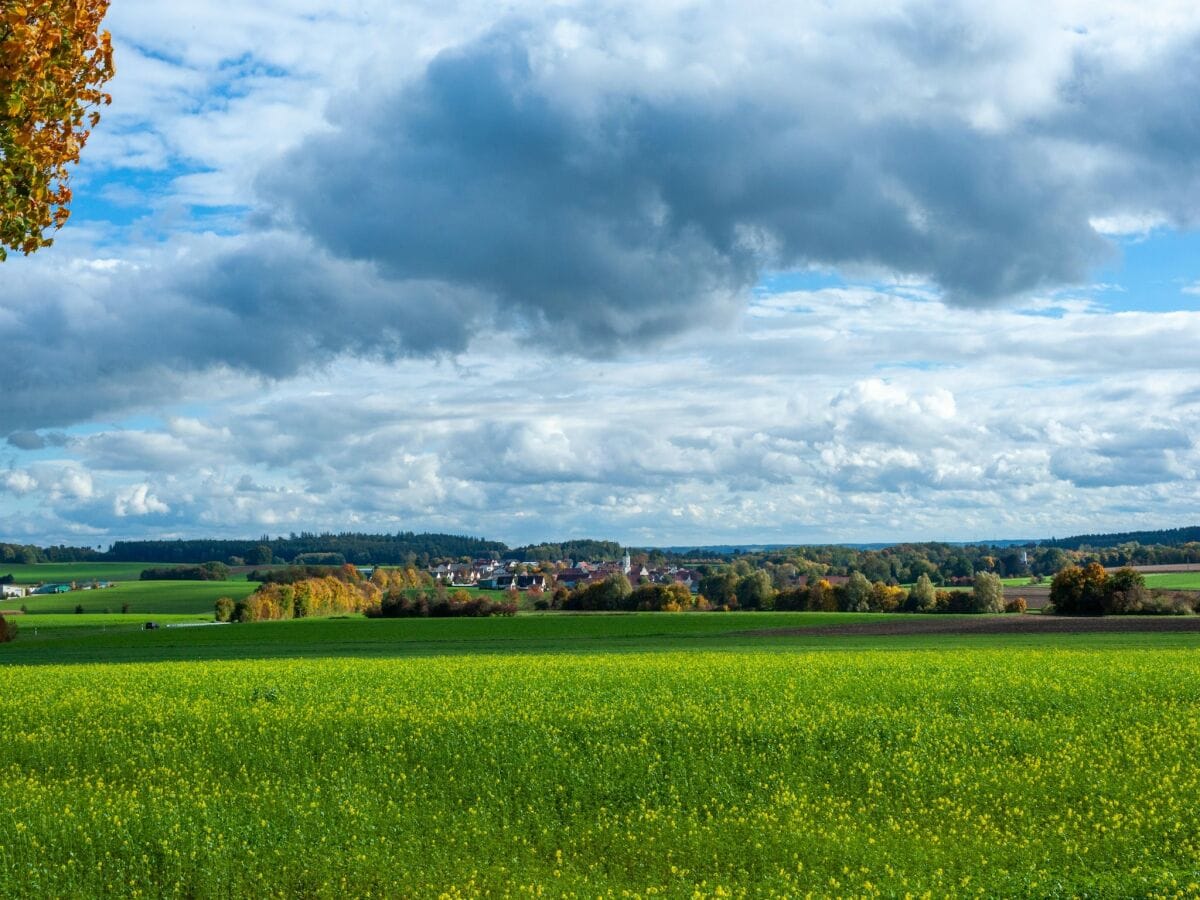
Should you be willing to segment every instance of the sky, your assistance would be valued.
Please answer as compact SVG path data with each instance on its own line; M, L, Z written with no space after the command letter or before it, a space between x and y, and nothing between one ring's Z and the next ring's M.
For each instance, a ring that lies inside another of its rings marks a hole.
M119 538L252 537L302 531L449 531L517 543L591 536L636 545L1010 539L1194 524L1200 503L1200 222L1200 12L1193 2L1073 0L1026 2L483 2L114 0L107 21L117 52L113 99L73 175L74 214L51 248L0 264L0 540L104 546Z

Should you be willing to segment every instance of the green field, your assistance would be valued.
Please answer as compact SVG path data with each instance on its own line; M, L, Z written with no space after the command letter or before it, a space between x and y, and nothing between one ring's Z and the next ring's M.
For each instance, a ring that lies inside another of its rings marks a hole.
M0 729L0 896L464 896L539 893L552 896L835 895L1172 896L1200 890L1200 634L991 635L883 637L763 634L765 628L835 626L890 618L869 614L528 614L508 619L374 620L351 618L141 631L137 615L26 615L18 641L0 648L5 703ZM159 617L165 625L205 619L205 615Z
M0 576L12 574L17 584L34 584L58 582L73 582L83 583L95 580L122 581L137 581L142 571L148 568L165 567L165 564L143 563L52 563L28 565L0 563Z
M1191 590L1200 591L1200 572L1181 572L1177 573L1156 573L1144 575L1146 586L1153 589L1170 590Z
M258 585L244 581L212 582L176 581L132 581L115 583L110 589L80 590L62 594L37 595L3 601L6 608L16 608L24 604L30 616L46 613L72 613L78 605L83 607L85 613L119 612L127 602L131 612L144 616L155 614L206 614L211 618L217 598L225 596L239 599L249 595Z

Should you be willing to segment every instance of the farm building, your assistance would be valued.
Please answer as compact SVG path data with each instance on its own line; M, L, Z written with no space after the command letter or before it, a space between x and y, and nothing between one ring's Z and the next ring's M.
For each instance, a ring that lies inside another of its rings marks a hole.
M28 591L24 586L10 585L4 585L0 587L0 598L15 598L24 597Z
M71 591L71 584L56 583L58 584L47 584L39 586L33 589L31 593L35 595L56 594L67 593Z

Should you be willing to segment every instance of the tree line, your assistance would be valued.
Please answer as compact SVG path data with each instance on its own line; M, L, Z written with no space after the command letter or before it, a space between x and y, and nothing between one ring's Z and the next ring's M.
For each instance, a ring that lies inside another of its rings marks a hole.
M620 573L572 589L556 588L549 607L580 611L625 611L758 610L836 612L988 613L1025 612L1024 601L1005 602L1002 580L993 573L977 573L970 590L937 590L928 575L920 575L911 590L881 581L870 582L862 573L853 573L843 585L820 579L778 591L763 570L745 572L729 569L705 576L695 595L682 583L633 585Z

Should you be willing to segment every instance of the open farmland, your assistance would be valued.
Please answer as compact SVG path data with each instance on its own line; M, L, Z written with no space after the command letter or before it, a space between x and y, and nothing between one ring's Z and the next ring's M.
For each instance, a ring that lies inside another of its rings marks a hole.
M17 584L36 584L58 582L76 582L80 584L93 581L137 581L144 569L156 567L171 567L148 563L97 563L48 563L27 565L10 563L0 563L0 576L12 574Z
M5 606L25 605L31 617L44 613L72 613L78 605L83 607L85 613L119 612L124 604L129 604L130 611L143 617L156 614L205 614L211 619L216 600L224 596L239 599L249 595L259 585L244 581L129 581L119 582L108 588L57 594L37 595L5 601Z
M0 895L417 895L543 892L589 896L608 891L687 896L720 893L1106 895L1172 894L1200 880L1200 774L1193 762L1200 749L1200 634L822 636L822 630L881 622L884 617L810 614L527 616L504 620L297 621L153 632L71 629L70 616L46 616L65 636L0 646L7 700L1 722ZM749 634L755 626L813 628L803 636ZM224 646L244 655L283 657L196 661ZM111 655L144 662L100 664Z
M1200 591L1200 572L1180 572L1170 573L1152 573L1144 575L1146 586L1152 589L1171 590Z

